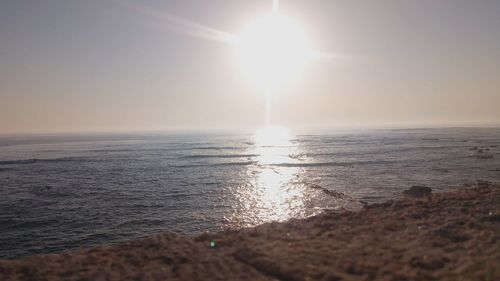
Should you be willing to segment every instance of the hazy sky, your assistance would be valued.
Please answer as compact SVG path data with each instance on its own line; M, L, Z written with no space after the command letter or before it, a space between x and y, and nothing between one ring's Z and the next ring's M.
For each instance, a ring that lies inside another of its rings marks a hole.
M265 116L265 99L263 93L244 78L236 62L234 48L229 44L199 37L199 29L190 20L223 32L237 33L254 18L271 10L271 0L251 1L219 0L188 1L50 0L2 0L0 4L0 133L37 132L149 130L210 128L251 128L263 125ZM272 118L274 123L291 127L407 124L412 125L500 123L500 1L420 0L337 1L281 0L280 12L301 23L316 49L336 54L340 58L311 62L302 76L274 96ZM183 21L169 15L189 20Z

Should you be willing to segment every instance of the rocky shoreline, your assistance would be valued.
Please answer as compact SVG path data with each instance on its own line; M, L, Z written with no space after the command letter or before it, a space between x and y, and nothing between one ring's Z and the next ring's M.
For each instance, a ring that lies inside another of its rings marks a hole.
M359 211L327 212L317 216L301 220L293 220L283 223L271 223L252 228L203 235L193 238L167 233L115 245L103 246L57 254L36 255L18 260L0 260L0 280L335 280L500 280L500 186L483 182L475 187L459 188L452 192L432 194L416 198L404 198L380 204L366 206Z

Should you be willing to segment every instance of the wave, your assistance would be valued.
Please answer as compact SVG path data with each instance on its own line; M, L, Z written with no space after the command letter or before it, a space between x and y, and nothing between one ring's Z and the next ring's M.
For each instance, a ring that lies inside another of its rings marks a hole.
M24 159L20 160L10 160L0 161L0 165L9 165L26 164L31 164L35 163L40 160L38 159Z
M271 164L271 166L284 167L312 167L331 166L342 166L349 167L355 165L360 165L381 164L387 164L396 162L394 161L386 161L381 160L377 161L364 161L342 162L324 162L302 163L285 163Z
M457 148L466 148L469 146L426 146L422 147L410 147L398 148L384 149L386 150L381 149L366 151L361 150L359 151L351 151L323 152L314 152L294 154L290 154L289 156L296 159L306 157L328 157L349 156L368 155L366 154L373 155L385 155L404 152L419 152L419 150L443 150Z
M258 163L258 161L244 161L240 162L230 162L216 163L196 164L175 165L174 165L171 167L184 168L198 167L213 166L243 166L250 165Z
M40 162L42 163L51 162L75 162L88 161L87 157L61 157L59 158L38 159L37 158L29 159L9 160L0 161L0 165L15 165L32 164Z
M61 157L61 158L43 159L38 159L38 161L45 162L81 162L88 161L88 159L86 159L90 157Z
M215 166L241 166L250 165L258 163L257 161L244 161L242 162L230 162L222 163L212 164Z
M191 155L180 157L183 158L195 159L212 158L243 158L256 157L260 155L256 154L210 154L208 155L199 154L195 155Z
M241 149L244 147L232 146L205 146L195 147L197 146L189 148L189 149L196 150L232 150Z

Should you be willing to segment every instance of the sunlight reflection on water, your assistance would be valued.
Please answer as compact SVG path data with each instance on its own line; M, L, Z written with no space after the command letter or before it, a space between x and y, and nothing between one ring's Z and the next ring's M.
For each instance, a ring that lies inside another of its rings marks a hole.
M290 141L290 135L286 129L281 127L267 127L258 131L254 136L255 144L251 153L257 155L255 165L250 165L247 169L248 183L238 187L235 195L237 208L230 219L231 223L240 226L249 226L272 221L283 221L295 217L303 216L305 209L305 198L307 194L304 185L299 181L300 168L296 167L283 167L277 166L274 164L287 163L294 163L298 161L290 156L296 155L299 149L294 143Z

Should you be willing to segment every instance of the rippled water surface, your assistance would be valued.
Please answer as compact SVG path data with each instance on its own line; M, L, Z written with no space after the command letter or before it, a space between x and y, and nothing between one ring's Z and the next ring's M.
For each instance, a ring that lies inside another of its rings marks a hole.
M37 253L55 252L79 247L126 240L166 230L192 235L224 228L250 226L270 221L280 221L313 215L324 209L355 208L361 205L360 201L372 203L400 196L403 190L414 184L424 184L440 190L480 180L500 181L500 129L459 129L380 130L359 132L335 132L327 134L291 134L280 127L260 131L254 134L173 134L95 135L0 137L0 257L16 257Z

